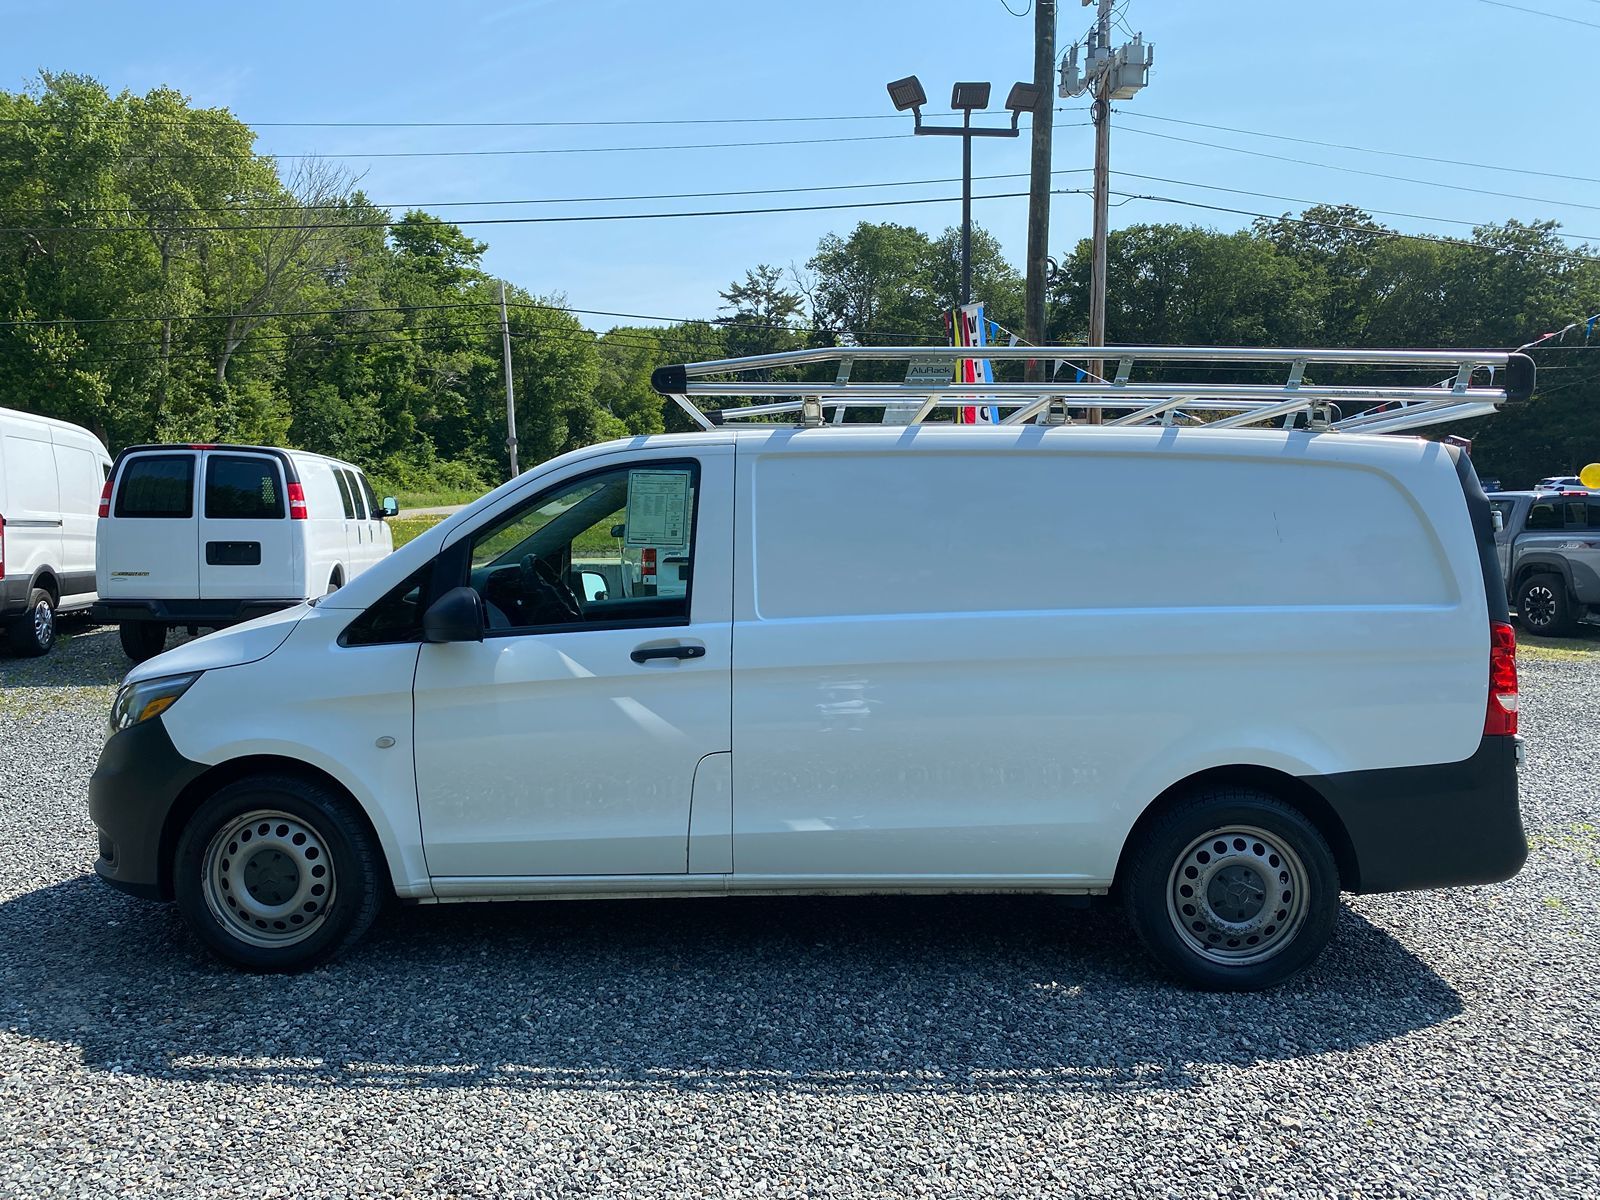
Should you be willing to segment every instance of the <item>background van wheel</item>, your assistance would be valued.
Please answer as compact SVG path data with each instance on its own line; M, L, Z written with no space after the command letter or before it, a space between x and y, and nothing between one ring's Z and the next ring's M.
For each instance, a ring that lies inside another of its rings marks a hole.
M30 657L44 655L52 648L56 640L56 621L55 602L48 591L35 587L29 594L26 610L13 620L6 631L9 648L17 655Z
M1576 630L1572 601L1561 576L1554 574L1542 574L1529 577L1518 590L1517 599L1518 614L1526 630L1532 634L1557 637L1571 636Z
M1133 848L1123 881L1130 918L1141 940L1163 966L1190 985L1217 990L1257 990L1277 985L1310 965L1332 937L1338 909L1339 883L1336 865L1324 838L1300 812L1265 792L1224 786L1196 792L1159 817Z
M191 929L212 952L230 963L252 970L289 972L306 969L337 954L364 934L379 910L387 888L381 876L382 857L365 824L346 797L323 785L293 776L265 775L242 779L222 788L201 806L179 837L174 864L175 900Z
M339 590L344 585L344 578L342 568L336 567L330 577L325 594L331 595Z
M165 648L168 632L164 625L154 622L125 622L119 625L119 637L123 648L128 657L135 662L143 662L161 653Z

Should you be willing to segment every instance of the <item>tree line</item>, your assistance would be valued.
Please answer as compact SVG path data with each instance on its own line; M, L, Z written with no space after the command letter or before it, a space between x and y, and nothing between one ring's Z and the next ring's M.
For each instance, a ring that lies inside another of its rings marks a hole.
M393 212L373 204L349 174L319 159L291 169L254 149L255 133L225 110L198 108L173 89L115 94L88 77L46 74L23 93L0 93L0 405L47 413L94 428L113 450L140 441L241 441L293 445L357 461L394 490L480 489L507 473L496 280L481 265L487 244L427 211ZM1118 343L1514 347L1600 309L1600 254L1561 235L1555 222L1489 224L1460 237L1401 235L1356 208L1317 206L1232 233L1173 223L1132 224L1109 235L1108 336ZM612 436L684 427L684 417L648 388L654 366L817 345L943 343L960 276L958 231L933 236L897 223L861 222L847 234L827 234L804 260L753 265L701 320L588 329L562 297L507 285L522 464ZM1579 331L1540 348L1541 389L1530 404L1463 427L1481 472L1520 485L1600 458L1600 339ZM1062 255L1049 287L1048 329L1052 342L1085 340L1091 251L1084 240ZM990 233L974 230L974 291L1001 326L1021 330L1023 279Z

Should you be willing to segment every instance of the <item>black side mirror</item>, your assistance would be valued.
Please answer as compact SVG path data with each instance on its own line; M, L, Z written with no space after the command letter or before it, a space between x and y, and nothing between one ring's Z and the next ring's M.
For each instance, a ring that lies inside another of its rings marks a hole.
M425 611L423 619L424 640L430 643L445 643L470 641L483 642L485 626L485 612L482 597L472 587L460 586L447 591Z

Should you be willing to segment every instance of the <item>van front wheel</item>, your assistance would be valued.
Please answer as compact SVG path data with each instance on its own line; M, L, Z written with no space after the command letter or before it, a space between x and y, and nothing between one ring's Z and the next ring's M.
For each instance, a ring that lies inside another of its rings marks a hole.
M1309 966L1332 938L1338 909L1339 883L1336 864L1324 838L1303 814L1269 794L1245 788L1219 787L1195 793L1158 818L1136 845L1125 881L1128 911L1137 934L1162 965L1189 984L1208 989L1248 991L1275 986Z
M203 804L181 834L174 859L174 890L181 913L198 938L221 959L253 971L301 971L333 956L362 936L381 906L380 855L365 824L344 796L314 781L283 775L245 777L224 787Z
M126 655L134 662L143 662L161 653L165 649L168 633L166 626L155 622L140 621L136 622L124 622L119 625L119 638Z

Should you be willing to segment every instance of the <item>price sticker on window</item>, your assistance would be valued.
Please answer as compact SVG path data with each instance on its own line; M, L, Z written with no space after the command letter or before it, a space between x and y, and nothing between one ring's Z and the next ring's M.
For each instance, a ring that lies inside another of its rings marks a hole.
M687 546L691 513L691 477L689 471L664 471L634 470L629 473L625 542L626 547L678 547Z

